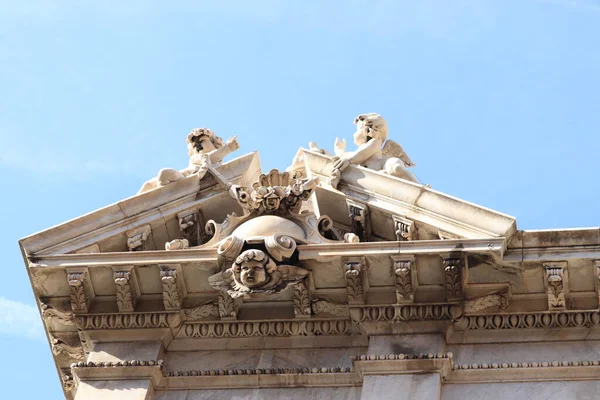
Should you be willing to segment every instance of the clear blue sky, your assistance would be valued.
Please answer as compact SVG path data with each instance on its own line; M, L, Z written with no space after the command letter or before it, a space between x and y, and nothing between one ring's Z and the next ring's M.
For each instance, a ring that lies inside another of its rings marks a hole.
M240 154L260 150L263 169L288 167L297 149L312 140L331 150L335 136L351 138L353 117L362 112L379 112L389 121L390 137L400 143L416 163L415 174L433 188L517 217L520 229L564 228L600 225L598 161L600 122L600 0L405 1L309 1L249 0L198 2L126 1L95 2L29 0L0 2L0 175L2 179L0 238L4 281L0 294L0 352L4 357L2 377L19 398L61 399L60 387L39 319L17 242L19 238L135 194L143 182L165 166L182 168L188 163L184 139L190 128L207 126L223 137L239 134Z

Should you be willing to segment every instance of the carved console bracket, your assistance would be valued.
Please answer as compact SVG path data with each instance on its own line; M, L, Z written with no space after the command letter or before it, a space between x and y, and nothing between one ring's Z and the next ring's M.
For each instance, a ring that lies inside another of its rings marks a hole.
M361 242L367 242L370 235L370 222L368 216L368 207L366 203L360 203L354 200L346 199L347 206L350 220L352 232L358 236Z
M133 266L118 267L113 267L113 276L116 287L116 299L118 308L120 312L133 312L138 298L140 294L139 287Z
M415 239L415 233L416 229L413 221L403 217L395 215L392 215L394 225L394 229L396 236L396 241L410 241Z
M548 310L566 310L566 304L565 300L567 284L567 274L565 273L567 265L567 262L549 262L543 264L545 271L545 278L544 282L547 290L548 300Z
M204 219L200 209L196 208L177 213L178 222L182 238L187 240L190 246L197 246L203 243L205 232L203 228L204 226Z
M146 243L151 231L150 225L144 225L131 230L126 232L127 238L127 245L130 251L142 251L146 250Z
M233 320L237 319L237 315L241 304L241 298L234 299L227 291L221 290L218 296L218 308L219 316L224 320Z
M453 301L462 299L463 295L463 276L464 258L461 256L448 256L442 258L442 263L444 278L444 288L446 292L448 301Z
M163 303L166 311L180 310L183 297L184 297L183 288L179 281L180 272L178 266L166 265L162 265L160 268L160 274L163 292Z
M67 279L70 290L70 295L71 307L74 313L86 313L89 311L89 307L95 295L89 276L88 267L79 267L75 268L66 268L67 275Z
M293 295L294 313L296 318L310 318L311 314L311 306L309 290L305 279L293 285Z
M416 284L416 270L414 267L414 257L403 257L392 256L393 264L393 275L395 278L396 298L398 304L414 303L414 291Z
M342 258L344 265L344 269L346 284L346 288L348 299L348 304L364 304L365 300L364 291L364 279L365 259L362 257L350 257L346 258Z

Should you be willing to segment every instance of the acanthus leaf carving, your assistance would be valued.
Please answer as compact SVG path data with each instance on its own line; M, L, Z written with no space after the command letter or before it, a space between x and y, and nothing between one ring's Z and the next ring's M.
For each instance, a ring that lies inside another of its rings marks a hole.
M362 271L364 266L364 260L355 260L345 259L344 263L346 286L347 295L349 304L363 304L365 300L364 298L363 277Z
M160 271L163 293L163 302L165 310L169 311L176 310L181 308L181 302L177 279L177 270L166 266L162 266Z
M463 295L462 278L463 258L459 257L450 257L442 259L442 263L444 275L444 287L449 301L461 299Z
M413 260L394 260L394 271L397 303L412 303L414 300L414 288L412 280L412 268Z
M231 296L229 294L227 291L221 290L218 295L218 308L219 316L223 319L236 319L239 308L239 302Z
M303 318L310 317L311 313L309 291L305 280L303 280L293 285L293 293L294 313L297 318Z
M73 312L79 312L83 313L88 312L89 303L91 300L87 293L86 286L89 284L86 282L87 270L80 271L75 271L67 272L67 278L70 291L71 309L72 307Z
M492 294L484 296L478 298L466 301L464 307L464 314L473 314L480 311L493 307L506 308L508 305L508 294Z
M184 312L187 321L196 321L201 320L212 317L216 317L220 316L218 304L212 303L207 303L202 305L194 307L190 309L185 309Z
M347 304L338 304L322 299L317 299L312 302L312 310L315 315L318 315L323 313L332 315L332 316L345 318L349 317L349 312Z
M133 312L135 306L134 301L135 299L133 294L130 280L131 276L131 271L120 271L118 270L113 272L116 289L116 293L117 305L120 312Z

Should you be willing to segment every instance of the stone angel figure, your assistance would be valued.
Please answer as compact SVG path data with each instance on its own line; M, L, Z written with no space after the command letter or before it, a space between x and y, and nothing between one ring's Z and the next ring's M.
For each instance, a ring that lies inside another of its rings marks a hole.
M157 176L147 181L137 193L143 193L153 189L167 185L173 182L178 181L194 174L198 174L201 179L206 173L208 169L208 164L218 166L226 156L239 148L239 144L236 137L228 139L226 143L212 131L207 128L195 128L187 136L186 141L189 157L190 157L188 167L180 171L172 168L165 168L160 170Z
M261 250L257 249L251 249L243 252L237 257L230 268L222 272L217 273L209 278L209 282L212 287L218 290L227 291L231 297L236 298L243 296L244 294L269 293L276 293L284 289L289 285L297 283L303 279L308 273L308 271L296 266L290 265L277 265L271 257Z
M353 136L357 149L353 151L346 151L346 141L336 138L335 145L335 155L332 175L330 182L333 187L337 187L341 176L341 172L351 164L359 165L414 182L418 182L417 178L405 168L416 166L399 144L391 140L387 140L388 132L386 121L381 115L374 113L368 113L357 116L354 120L357 129Z

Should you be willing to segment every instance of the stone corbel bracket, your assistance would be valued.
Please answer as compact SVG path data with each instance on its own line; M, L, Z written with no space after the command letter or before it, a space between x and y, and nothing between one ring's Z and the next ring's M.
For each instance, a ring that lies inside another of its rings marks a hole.
M307 284L307 280L306 278L301 281L293 285L293 294L294 314L296 318L311 318L311 307L310 292Z
M127 240L127 244L129 251L142 251L146 250L147 239L151 233L151 229L150 225L144 225L131 230L126 232Z
M66 268L67 279L70 290L70 297L71 307L74 313L88 313L90 305L95 296L94 290L90 279L89 272L87 267L73 267L71 268Z
M358 236L361 242L367 242L371 234L370 220L368 207L367 204L346 198L346 201L352 232Z
M343 257L342 260L344 267L344 272L346 283L346 290L348 298L348 304L365 304L365 290L369 288L365 278L366 276L366 259L363 257Z
M140 295L139 283L133 266L113 266L113 275L116 288L116 299L119 312L133 312L138 298Z
M398 304L409 304L414 302L415 289L417 285L417 276L415 264L415 256L394 256L392 256L392 273L395 279L396 297Z
M234 299L227 291L221 290L218 294L218 311L219 315L222 320L236 320L242 302L241 298Z
M443 380L447 377L453 368L452 353L440 353L438 354L427 354L407 355L403 354L391 355L370 355L354 357L353 362L355 371L362 380L364 376L375 375L390 375L411 374L434 373L440 373Z
M408 219L397 215L392 215L394 226L394 231L396 235L396 241L410 241L416 239L416 230L415 226L414 221Z
M180 265L160 265L160 276L162 284L163 294L163 302L165 311L173 311L181 309L183 299L186 294L184 285L182 281L182 274Z
M189 246L193 247L202 244L204 237L204 227L205 223L202 212L199 208L193 208L177 213L178 223L182 239L188 239Z
M566 273L567 265L567 261L561 262L548 262L543 264L545 272L544 284L547 291L548 301L548 309L551 311L558 311L566 309L566 296L568 292L568 274Z
M460 254L456 255L452 254L442 255L442 270L444 278L444 288L449 302L462 300L465 288L466 284L466 261L464 255Z

